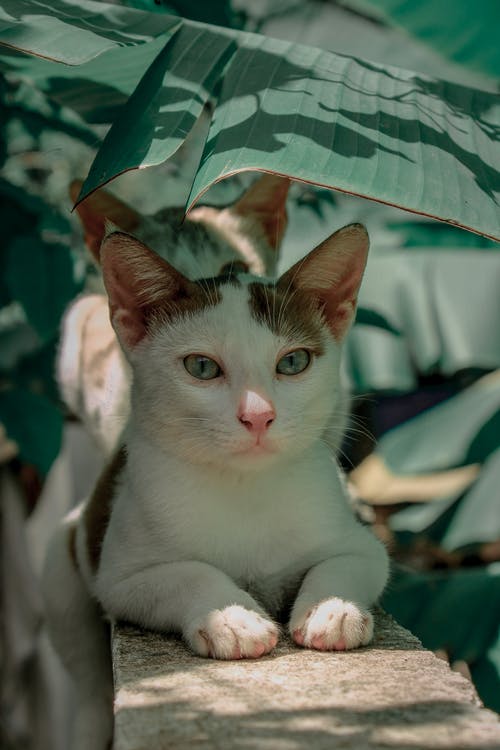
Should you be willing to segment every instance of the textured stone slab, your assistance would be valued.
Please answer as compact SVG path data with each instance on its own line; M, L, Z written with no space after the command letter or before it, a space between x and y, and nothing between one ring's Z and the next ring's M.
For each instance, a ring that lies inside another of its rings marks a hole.
M195 748L257 750L340 749L369 750L392 747L396 750L465 750L500 749L500 724L496 715L482 708L471 684L428 651L422 649L418 640L383 613L377 617L376 639L371 647L347 653L320 653L300 649L283 640L273 654L258 660L223 662L195 657L176 639L121 626L115 628L113 645L116 688L116 709L115 750L184 750Z

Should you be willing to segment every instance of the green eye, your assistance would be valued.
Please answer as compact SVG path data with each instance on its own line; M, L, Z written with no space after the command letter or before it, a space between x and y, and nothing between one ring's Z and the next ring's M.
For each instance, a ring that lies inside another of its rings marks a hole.
M217 378L221 375L222 371L219 365L212 359L203 355L193 354L186 356L183 361L185 368L190 375L197 379L204 380L209 380Z
M278 362L276 368L276 372L283 375L295 375L304 371L309 365L311 358L310 352L305 349L297 349L297 350L290 352L282 357Z

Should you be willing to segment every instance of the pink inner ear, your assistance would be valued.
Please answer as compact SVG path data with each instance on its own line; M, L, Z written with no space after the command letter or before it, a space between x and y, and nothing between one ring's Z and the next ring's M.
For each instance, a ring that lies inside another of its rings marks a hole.
M151 308L159 289L168 291L168 265L141 243L128 235L116 232L106 237L101 250L104 281L109 299L111 322L125 350L132 348L147 334L147 311Z
M341 340L346 335L355 313L359 288L361 283L366 261L366 253L360 252L350 256L348 261L343 268L339 269L341 276L338 282L333 285L328 291L322 293L322 299L325 304L324 312L330 328L335 338Z
M334 337L340 341L346 334L355 312L358 292L366 263L369 243L366 230L362 225L354 224L339 230L328 238L282 276L283 283L296 286L311 294L317 300L318 306L323 312L327 323Z
M341 341L347 332L352 320L356 306L356 299L346 300L339 302L335 299L331 300L323 299L324 303L324 313L329 327L335 339Z
M138 309L128 310L120 308L114 312L111 309L111 321L124 348L129 349L133 348L145 337L147 329L145 317L142 309Z
M124 347L132 349L146 334L146 322L143 308L139 302L137 290L137 283L134 279L131 270L125 262L123 266L116 262L112 263L105 263L103 271L105 284L109 299L111 322Z

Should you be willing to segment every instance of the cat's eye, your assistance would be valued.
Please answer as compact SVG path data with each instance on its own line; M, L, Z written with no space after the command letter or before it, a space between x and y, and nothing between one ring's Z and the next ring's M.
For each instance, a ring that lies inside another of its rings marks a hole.
M276 372L283 375L295 375L304 371L308 366L311 360L311 355L309 351L305 349L298 349L293 351L292 351L280 358L276 367Z
M191 354L183 358L184 366L188 373L198 380L211 380L218 377L223 373L217 362L210 358L203 355Z
M240 260L235 260L224 264L221 268L219 274L220 276L229 275L232 273L247 273L250 267L244 262Z

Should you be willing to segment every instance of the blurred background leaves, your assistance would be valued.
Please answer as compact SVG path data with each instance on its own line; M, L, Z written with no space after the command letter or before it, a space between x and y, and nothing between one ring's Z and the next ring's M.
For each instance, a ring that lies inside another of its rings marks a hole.
M500 18L497 0L456 0L452 13L444 2L390 0L264 0L202 3L195 0L131 0L127 3L3 0L0 15L0 61L0 216L3 240L0 256L0 421L19 450L18 460L45 476L59 452L64 418L53 374L60 320L67 303L94 279L66 193L73 178L88 175L86 191L132 167L160 164L145 176L122 175L115 188L141 211L150 213L168 204L187 204L210 188L207 199L215 204L233 200L249 182L242 169L277 171L301 179L290 191L290 224L280 265L285 268L337 227L360 219L368 225L372 247L356 323L347 345L346 372L353 391L353 416L342 454L361 508L404 566L397 568L383 604L433 648L448 648L449 658L467 660L484 701L500 710L500 649L498 621L500 537L499 382L493 372L500 368L500 258L494 237L499 238L500 49L496 39ZM371 202L332 192L324 186L372 198ZM401 212L383 202L402 206L417 213ZM425 213L453 223L435 222Z

